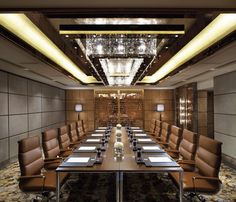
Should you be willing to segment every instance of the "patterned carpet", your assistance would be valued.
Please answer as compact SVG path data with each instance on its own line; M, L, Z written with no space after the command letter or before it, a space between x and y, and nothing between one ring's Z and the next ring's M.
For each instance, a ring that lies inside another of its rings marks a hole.
M166 174L129 174L124 176L124 202L158 202L156 201L166 202L170 201L173 202L178 201L178 191ZM115 176L111 174L78 174L71 177L62 189L62 197L61 201L66 202L115 202ZM30 201L34 198L34 194L26 194L21 192L18 187L19 167L17 161L0 170L0 202L25 201ZM204 196L207 201L214 201L221 202L236 201L236 170L232 169L222 163L220 177L223 183L222 191L216 195L212 196ZM185 201L190 201L186 199Z

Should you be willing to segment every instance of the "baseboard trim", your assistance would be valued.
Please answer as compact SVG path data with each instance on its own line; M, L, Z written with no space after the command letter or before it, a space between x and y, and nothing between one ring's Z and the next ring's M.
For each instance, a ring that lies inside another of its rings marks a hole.
M222 162L231 167L235 169L236 169L236 159L228 155L224 154L222 154Z

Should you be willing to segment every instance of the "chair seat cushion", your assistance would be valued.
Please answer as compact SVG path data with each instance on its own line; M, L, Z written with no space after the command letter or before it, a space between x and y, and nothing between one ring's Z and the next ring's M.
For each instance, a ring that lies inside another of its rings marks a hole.
M208 180L202 179L197 179L195 181L196 192L205 193L217 193L219 190L219 183L215 182L215 183L207 181ZM194 176L202 176L195 172L184 172L183 179L183 190L186 192L193 192L195 191L194 189L193 180L192 180ZM177 172L172 172L174 173L170 173L170 176L174 181L177 186L179 185L179 173Z
M36 178L20 179L19 185L21 190L25 192L34 192L51 191L56 191L56 172L52 171L47 171L49 172L42 173L45 175L45 179L44 188L43 187L43 178ZM68 175L67 173L60 173L60 185L62 185L66 179Z

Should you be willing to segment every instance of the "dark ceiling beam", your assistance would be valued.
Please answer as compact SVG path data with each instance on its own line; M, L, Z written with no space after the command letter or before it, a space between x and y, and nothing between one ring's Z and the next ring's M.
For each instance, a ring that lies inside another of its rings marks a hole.
M86 65L85 60L81 60L84 56L81 50L75 50L67 41L62 38L55 28L51 25L49 21L43 14L37 13L34 12L34 13L31 12L26 14L29 19L46 35L49 39L53 41L53 43L65 53L86 75L91 75L91 74L88 70L87 63Z
M167 49L162 49L158 55L152 66L148 69L148 74L149 76L153 74L163 65L172 57L183 47L190 41L204 28L209 24L212 19L207 18L202 15L196 19L196 21L188 31L175 42L172 46ZM141 79L146 75L143 75Z

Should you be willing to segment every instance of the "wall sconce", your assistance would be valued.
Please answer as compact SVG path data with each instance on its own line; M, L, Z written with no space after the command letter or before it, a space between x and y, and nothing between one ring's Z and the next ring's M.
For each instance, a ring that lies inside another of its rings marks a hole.
M156 111L159 112L160 112L160 121L162 121L162 117L161 113L164 112L165 106L164 108L164 104L158 103L156 106Z
M75 107L75 112L78 112L78 121L79 119L80 121L80 113L79 112L81 112L83 111L83 107L82 104L76 104Z

